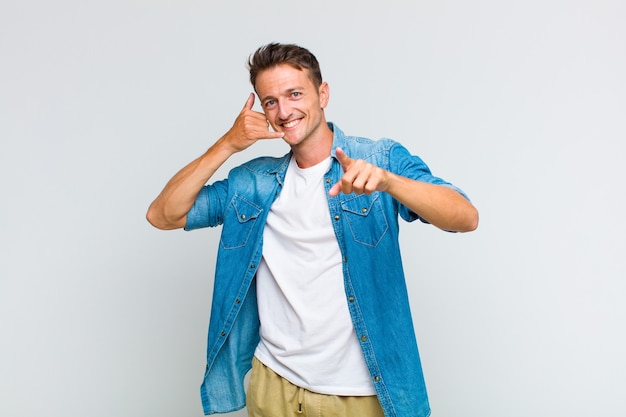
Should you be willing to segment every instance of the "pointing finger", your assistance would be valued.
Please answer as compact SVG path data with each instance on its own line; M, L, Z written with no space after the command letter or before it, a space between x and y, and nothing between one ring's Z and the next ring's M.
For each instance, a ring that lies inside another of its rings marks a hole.
M351 164L352 159L348 156L346 154L340 147L337 147L336 150L335 154L342 167L345 173L346 170L347 172L347 169Z
M335 150L335 155L341 166L344 172L344 176L349 168L351 159L345 153L339 146ZM332 197L338 196L340 192L344 191L342 183L343 183L343 178L342 178L330 188L329 192L329 196Z

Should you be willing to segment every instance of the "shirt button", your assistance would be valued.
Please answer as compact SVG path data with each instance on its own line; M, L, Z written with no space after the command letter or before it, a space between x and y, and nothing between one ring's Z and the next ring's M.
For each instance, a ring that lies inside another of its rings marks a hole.
M368 211L367 208L362 208L362 212L365 213Z
M240 299L236 299L235 302L237 304L239 304L241 302Z
M245 220L246 218L246 216L242 214L241 217L242 220Z
M330 178L326 178L325 182L326 180L326 183L330 183L331 181L331 179Z
M340 218L340 216L339 215L335 215L334 218L334 220L338 221Z
M222 337L226 335L227 334L223 331L222 330L221 335Z
M364 343L367 339L367 337L366 336L362 336L361 339Z
M253 265L252 263L250 266L251 269L254 269L255 267L254 263Z
M374 377L374 382L379 382L380 378L377 376Z
M349 299L349 302L354 302L354 297L349 297L348 301Z

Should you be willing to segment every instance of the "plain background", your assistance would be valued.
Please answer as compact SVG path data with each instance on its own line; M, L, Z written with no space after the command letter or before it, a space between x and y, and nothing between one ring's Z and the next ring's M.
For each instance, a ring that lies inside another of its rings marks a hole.
M148 205L174 173L205 150L230 127L250 92L245 61L258 46L273 41L299 43L315 52L332 92L327 117L349 134L397 139L425 160L434 172L466 190L481 213L480 228L472 234L449 234L418 223L402 225L403 252L415 324L434 417L491 417L626 416L626 342L625 147L626 131L626 3L620 0L571 0L382 2L344 1L57 1L29 0L0 3L0 415L4 417L202 416L198 390L203 372L213 272L219 229L165 232L154 229L143 218ZM221 172L257 154L285 154L287 146L277 141L259 145L233 158Z

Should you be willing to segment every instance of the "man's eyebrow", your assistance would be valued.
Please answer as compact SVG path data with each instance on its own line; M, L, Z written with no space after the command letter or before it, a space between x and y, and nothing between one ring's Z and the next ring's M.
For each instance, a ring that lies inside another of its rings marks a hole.
M266 102L264 101L275 99L275 97L270 95L268 95L266 96L262 98L261 97L261 102Z

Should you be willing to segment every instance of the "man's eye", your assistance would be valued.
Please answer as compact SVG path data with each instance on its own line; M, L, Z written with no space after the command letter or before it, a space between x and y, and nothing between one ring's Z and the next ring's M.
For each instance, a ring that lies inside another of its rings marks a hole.
M275 104L275 100L268 100L267 102L266 100L265 107L270 107L274 105Z
M292 95L293 97L297 97L301 96L301 93L299 92L293 92Z

